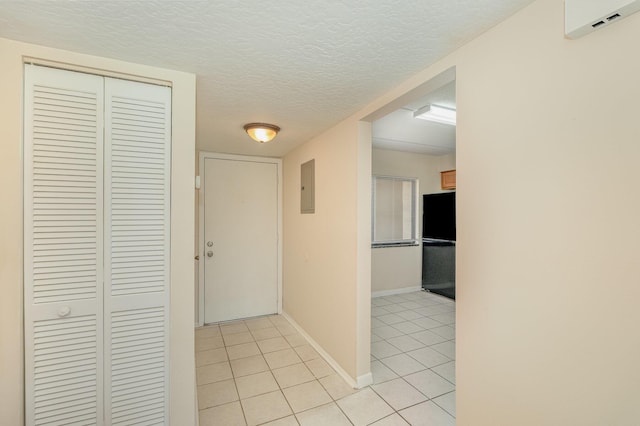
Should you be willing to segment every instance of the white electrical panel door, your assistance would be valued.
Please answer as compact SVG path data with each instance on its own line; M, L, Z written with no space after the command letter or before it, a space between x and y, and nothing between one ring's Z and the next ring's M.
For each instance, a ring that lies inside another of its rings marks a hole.
M81 425L168 424L170 212L171 88L29 65L25 69L25 170L24 174L25 200L25 351L26 425Z
M168 361L170 221L170 182L171 88L107 78L105 82L105 248L105 344L106 412L107 424L114 425L168 424Z
M26 424L30 425L77 424L102 424L103 414L103 314L102 310L103 242L102 202L103 198L102 166L103 148L103 81L101 77L34 66L25 66L24 165L24 238Z

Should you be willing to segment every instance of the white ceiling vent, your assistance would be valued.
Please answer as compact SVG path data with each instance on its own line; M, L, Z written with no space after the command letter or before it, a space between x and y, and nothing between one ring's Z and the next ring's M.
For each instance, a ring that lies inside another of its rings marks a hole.
M583 36L598 29L620 20L640 10L640 0L565 0L565 33L568 38L575 39Z

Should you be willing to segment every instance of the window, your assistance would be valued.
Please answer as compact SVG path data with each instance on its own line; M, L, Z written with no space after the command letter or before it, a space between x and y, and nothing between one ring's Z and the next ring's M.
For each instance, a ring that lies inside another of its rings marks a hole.
M372 183L372 246L417 245L417 202L418 180L414 178L379 176L373 176Z

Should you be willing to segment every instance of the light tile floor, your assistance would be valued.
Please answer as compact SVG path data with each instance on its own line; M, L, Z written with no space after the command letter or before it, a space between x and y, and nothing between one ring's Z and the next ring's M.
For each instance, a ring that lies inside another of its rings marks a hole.
M211 325L196 329L196 371L200 425L251 425L328 425L455 425L455 302L440 296L423 292L416 292L372 299L371 367L374 381L373 385L359 390L351 389L283 316L271 316Z

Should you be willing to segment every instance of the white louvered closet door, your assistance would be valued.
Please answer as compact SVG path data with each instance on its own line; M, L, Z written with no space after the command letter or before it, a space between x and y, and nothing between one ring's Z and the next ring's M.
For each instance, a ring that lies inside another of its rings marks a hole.
M170 218L170 136L171 88L106 78L105 83L105 184L105 343L107 350L105 369L106 385L106 411L107 425L143 425L168 424L168 338Z
M171 92L170 88L36 66L25 65L25 353L26 415L27 425L168 425L169 296L170 234L170 136Z
M102 163L103 153L103 81L100 77L27 65L25 69L24 183L25 305L25 351L26 425L101 425L103 416L103 285L103 223L102 219L103 201Z

